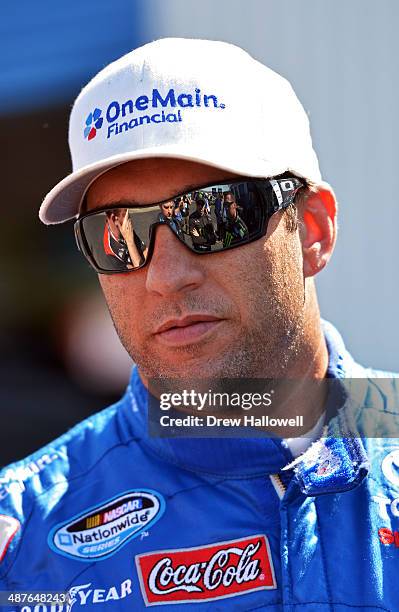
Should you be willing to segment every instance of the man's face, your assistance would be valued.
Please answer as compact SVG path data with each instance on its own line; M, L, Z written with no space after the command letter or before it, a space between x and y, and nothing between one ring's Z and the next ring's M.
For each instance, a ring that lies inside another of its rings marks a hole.
M154 251L151 260L143 269L125 274L100 275L100 280L114 324L123 344L145 377L178 377L183 374L204 377L266 377L281 376L295 359L297 346L303 330L304 312L304 288L302 252L298 233L289 233L281 212L271 218L266 236L250 244L221 253L201 255L194 254L182 244L167 226L156 227ZM168 198L191 188L229 178L228 173L201 164L169 159L137 160L117 167L99 177L88 190L87 210L108 206L115 202L148 204Z
M113 235L116 239L120 238L121 233L119 228L122 226L125 214L126 214L124 210L117 209L108 216L108 220L111 231Z
M237 212L237 207L236 203L232 197L233 196L228 196L228 198L226 202L227 210L229 217L233 218L233 220L236 216Z
M174 209L174 202L172 201L164 203L161 206L161 210L165 217L169 219L172 218Z

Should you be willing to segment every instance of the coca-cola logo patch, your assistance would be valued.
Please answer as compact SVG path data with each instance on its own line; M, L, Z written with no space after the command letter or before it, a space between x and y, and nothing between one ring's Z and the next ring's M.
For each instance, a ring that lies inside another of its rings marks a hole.
M164 603L190 603L230 597L261 589L276 589L276 583L268 539L265 535L256 535L236 540L216 543L201 547L152 552L136 556L136 562L142 593L146 606L157 605Z

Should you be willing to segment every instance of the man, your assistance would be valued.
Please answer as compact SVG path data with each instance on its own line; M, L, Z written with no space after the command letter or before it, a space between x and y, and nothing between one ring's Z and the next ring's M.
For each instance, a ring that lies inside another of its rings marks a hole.
M214 207L217 224L217 228L216 232L219 240L223 239L223 231L222 233L224 221L223 216L223 194L218 192L215 202L215 209Z
M237 205L234 194L230 191L224 193L224 204L226 216L226 220L224 226L224 246L227 247L243 240L249 236L248 228L245 223L241 218L238 213Z
M180 224L182 224L184 219L183 214L183 207L184 205L183 198L179 198L174 201L174 214L175 218L179 221Z
M70 140L74 171L48 194L39 213L44 223L58 223L78 216L76 231L79 247L98 274L120 340L138 365L121 402L88 419L38 453L2 472L0 495L0 586L7 591L69 591L74 609L139 610L162 605L162 609L303 611L398 610L397 571L398 546L399 452L386 418L397 424L397 386L393 378L387 382L353 362L335 328L320 320L314 277L327 265L336 240L336 203L331 187L322 183L305 113L287 82L236 47L220 42L166 39L139 48L101 71L77 98L71 115ZM250 437L188 438L149 437L147 429L147 388L152 378L179 379L182 371L199 373L205 379L283 379L294 384L295 394L287 408L299 410L306 422L307 437L292 438L287 427L277 438L257 425ZM241 192L252 220L250 236L202 255L152 215L159 205L191 192L220 187ZM102 238L101 216L123 205L149 243L144 262L124 273L101 267L91 244ZM89 142L84 138L85 119L96 108L105 121ZM348 392L344 388L344 378L355 379ZM379 437L366 437L370 424ZM23 611L37 609L28 601Z
M216 242L216 238L211 217L206 210L206 204L203 198L199 197L196 200L196 210L189 217L189 231L192 241L195 250L209 252L212 246Z
M137 235L134 231L126 209L122 209L116 208L106 213L106 220L104 228L103 247L108 260L105 265L110 267L115 270L125 270L139 266L144 259L145 244Z
M175 216L178 220L181 226L184 233L188 233L189 231L188 223L189 223L188 219L189 215L189 208L190 204L187 197L182 197L175 200Z
M160 211L158 215L158 222L167 223L175 233L179 236L184 239L183 234L181 223L175 212L175 206L174 201L170 201L159 204Z
M169 201L163 203L159 205L160 211L158 217L158 221L163 223L167 222L171 223L174 216L174 210L175 206L173 201Z

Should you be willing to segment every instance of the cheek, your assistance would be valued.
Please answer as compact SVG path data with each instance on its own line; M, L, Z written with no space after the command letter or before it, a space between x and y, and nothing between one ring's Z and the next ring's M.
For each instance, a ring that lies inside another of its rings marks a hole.
M218 272L218 277L229 292L240 314L241 321L247 326L251 326L261 311L264 314L268 307L275 312L275 308L290 310L303 302L303 291L302 254L300 241L297 234L286 232L285 228L280 226L285 224L280 223L275 231L263 238L241 249L233 250L228 255L232 258L229 266L225 265ZM230 271L226 285L226 270Z
M142 296L137 282L132 279L130 274L116 274L114 275L99 275L99 281L103 292L111 315L117 330L123 332L125 327L129 327L130 333L137 327L139 331L140 326L136 325L140 321L136 314L140 312L140 304L142 304ZM140 274L136 272L132 274Z
M302 254L302 249L299 231L288 231L286 225L286 218L281 212L274 215L270 220L266 239L263 245L264 261L273 270L279 271L284 270L292 275L292 279L300 278L302 281L302 269L303 265Z

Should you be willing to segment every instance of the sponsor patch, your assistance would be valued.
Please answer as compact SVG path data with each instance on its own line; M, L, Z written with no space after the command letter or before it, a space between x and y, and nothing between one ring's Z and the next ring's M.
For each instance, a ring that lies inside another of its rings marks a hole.
M386 494L386 491L385 491L372 496L372 500L378 505L378 513L381 519L388 521L391 521L393 517L399 518L399 498L396 491L396 495L390 491ZM399 488L399 449L396 449L386 454L381 463L381 470L384 477L388 482L390 487ZM383 544L387 542L382 542L381 537L380 539Z
M132 594L132 581L128 579L122 582L118 586L114 585L107 588L99 588L95 587L90 583L71 587L68 592L70 597L68 612L76 605L80 606L111 602L118 600L123 599Z
M142 594L146 605L191 603L231 597L262 589L276 589L276 583L268 539L265 535L256 535L251 537L192 548L158 551L135 556Z
M386 455L381 464L381 468L384 475L387 480L394 486L399 487L399 449L391 451L388 455Z
M378 512L380 517L385 520L391 520L391 516L395 517L399 517L399 497L395 498L389 498L384 495L374 495L372 498L373 501L378 504Z
M22 493L25 489L25 482L31 478L38 474L60 457L57 452L50 453L52 454L47 453L35 460L14 469L7 469L0 478L0 500L4 499L9 495L12 490L15 493Z
M0 564L4 558L10 544L20 527L20 522L13 517L5 515L0 514Z
M397 548L399 548L399 532L397 531L393 531L387 528L379 528L378 533L379 539L381 543L382 544L386 546L393 545Z
M49 532L48 543L51 549L57 553L65 556L83 561L102 560L112 555L130 540L138 536L161 517L165 509L165 503L163 497L153 490L143 489L128 491L87 510L63 523L57 525Z
M124 599L132 594L132 583L131 579L126 579L118 585L104 588L99 588L91 583L73 586L68 590L69 598L68 604L52 604L46 605L42 603L30 606L26 604L12 612L69 612L83 606L88 606L92 608L93 604L102 604L101 607L107 603L112 603L118 600ZM39 597L44 594L39 593Z

